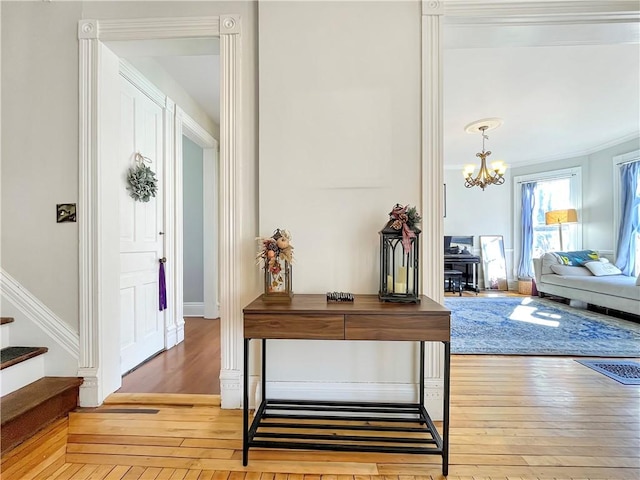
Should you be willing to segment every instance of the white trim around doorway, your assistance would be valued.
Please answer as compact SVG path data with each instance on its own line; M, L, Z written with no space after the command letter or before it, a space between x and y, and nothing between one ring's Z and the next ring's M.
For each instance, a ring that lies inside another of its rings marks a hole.
M220 39L221 91L221 137L219 191L220 214L218 258L225 259L219 264L221 336L221 401L224 408L238 408L240 404L240 357L238 338L241 332L241 313L238 271L239 253L235 247L239 239L240 193L238 161L239 157L239 63L241 23L238 14L207 17L181 18L100 20L85 19L78 22L79 55L79 318L80 353L78 375L85 379L80 391L80 406L97 406L120 385L119 368L111 368L118 355L119 322L112 303L113 289L117 287L116 263L103 241L105 231L118 225L106 224L101 214L112 207L102 188L100 172L108 160L100 150L109 139L103 138L100 128L103 88L102 68L113 67L113 62L105 55L103 42L115 40L143 40L169 38L196 38L211 37ZM180 206L174 185L178 180L175 175L164 184L172 200L168 204L174 214ZM165 118L165 127L174 121L173 102L168 102ZM165 139L166 152L173 152L176 147L175 138ZM182 247L176 234L173 244L164 243L174 253ZM182 314L182 300L174 297L180 318ZM168 343L180 341L177 325L175 335ZM172 280L176 286L177 275L174 271Z

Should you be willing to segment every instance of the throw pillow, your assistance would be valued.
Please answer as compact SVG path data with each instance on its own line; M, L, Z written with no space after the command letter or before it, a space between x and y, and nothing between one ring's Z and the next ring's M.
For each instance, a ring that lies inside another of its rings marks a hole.
M549 266L556 265L561 263L554 253L548 252L541 257L541 275L549 274L553 273Z
M559 265L551 265L550 267L553 272L558 275L571 276L593 276L590 270L586 268L581 266Z
M599 259L599 255L596 251L590 250L580 250L582 251L556 252L552 252L558 260L557 264L558 263L566 265L579 266L583 265L588 262L592 261L596 261Z
M622 273L614 264L608 263L604 263L597 261L585 263L585 267L590 270L593 275L598 276L618 275Z

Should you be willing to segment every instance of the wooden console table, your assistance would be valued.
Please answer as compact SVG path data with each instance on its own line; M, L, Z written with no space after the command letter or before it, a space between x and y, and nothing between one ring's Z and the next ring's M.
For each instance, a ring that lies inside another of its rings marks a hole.
M383 303L379 301L377 295L356 295L354 302L326 302L326 295L295 295L291 303L269 303L259 297L244 308L243 455L243 465L247 466L249 447L424 454L442 455L442 474L448 475L450 363L450 311L423 295L420 304ZM405 403L318 401L268 398L266 387L266 339L416 341L420 344L418 403ZM443 426L441 436L424 406L424 379L425 341L443 342L445 351L444 366ZM251 339L262 339L262 399L250 426L248 405L249 349Z

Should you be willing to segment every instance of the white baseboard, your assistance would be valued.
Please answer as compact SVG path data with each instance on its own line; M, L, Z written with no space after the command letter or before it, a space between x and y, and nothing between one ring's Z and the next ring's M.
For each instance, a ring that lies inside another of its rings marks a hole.
M221 369L220 376L221 402L221 408L226 409L238 409L242 407L242 375L240 371L241 370Z
M188 317L192 316L195 317L204 317L204 302L184 302L183 307L183 316Z
M176 344L178 344L184 341L185 337L185 324L184 319L178 319L178 321L176 327Z
M83 383L80 387L79 392L79 405L82 407L96 407L101 405L104 397L103 397L101 389L99 387L97 372L97 368L83 368L79 370L78 375L83 377Z

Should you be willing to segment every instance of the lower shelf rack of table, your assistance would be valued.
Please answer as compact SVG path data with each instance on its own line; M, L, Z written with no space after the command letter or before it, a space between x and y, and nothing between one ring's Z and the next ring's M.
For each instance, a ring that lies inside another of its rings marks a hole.
M443 455L443 442L434 424L423 405L416 403L393 403L330 401L281 400L268 399L263 401L257 410L247 436L245 451L252 447L342 451L423 454Z

